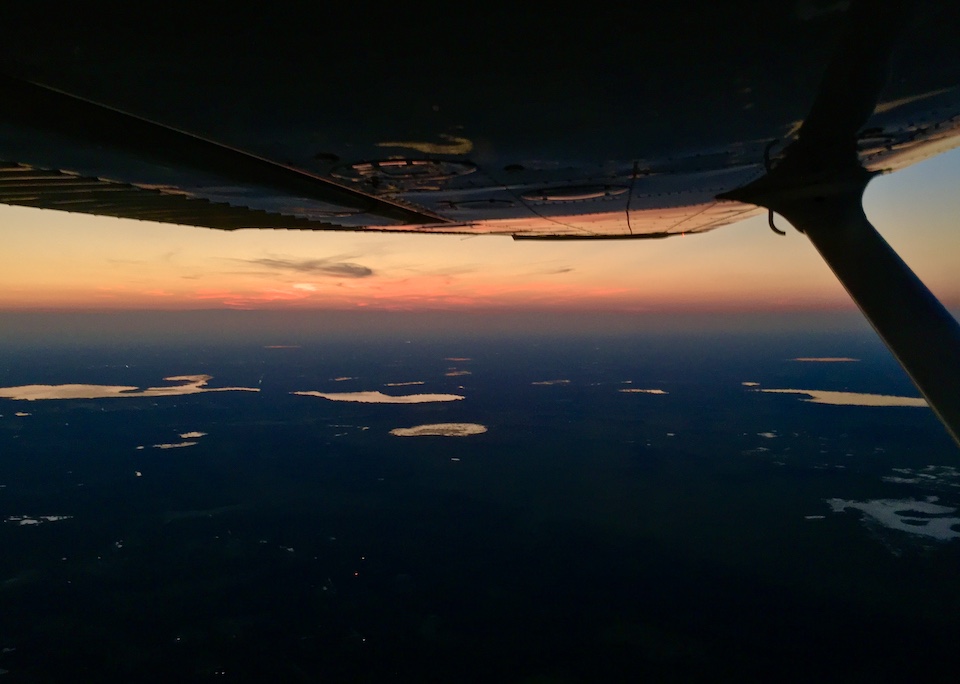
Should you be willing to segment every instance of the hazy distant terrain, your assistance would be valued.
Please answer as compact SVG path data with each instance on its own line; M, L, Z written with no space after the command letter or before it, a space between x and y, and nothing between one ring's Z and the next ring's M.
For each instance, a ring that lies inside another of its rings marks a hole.
M960 459L927 407L817 404L808 395L764 390L809 390L916 398L917 393L869 331L813 329L804 334L698 329L688 321L682 329L602 330L489 335L383 330L351 337L295 326L244 336L171 337L148 345L132 336L72 344L22 332L0 345L0 388L72 385L68 398L0 399L0 667L12 681L247 681L556 682L714 680L918 681L952 672L960 610ZM205 378L202 392L163 391L164 378Z

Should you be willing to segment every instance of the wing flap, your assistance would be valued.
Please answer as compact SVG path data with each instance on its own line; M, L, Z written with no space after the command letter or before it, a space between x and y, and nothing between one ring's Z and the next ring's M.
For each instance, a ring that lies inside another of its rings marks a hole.
M143 188L104 179L85 177L57 170L41 169L18 163L0 162L0 203L48 209L228 230L247 228L314 229L340 229L340 226L315 220L218 203L204 199Z

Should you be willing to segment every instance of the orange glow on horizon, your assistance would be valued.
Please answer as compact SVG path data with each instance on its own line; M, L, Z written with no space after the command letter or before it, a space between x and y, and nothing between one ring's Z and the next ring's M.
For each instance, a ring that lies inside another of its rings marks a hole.
M265 289L201 289L179 293L142 291L119 289L109 292L76 290L66 293L58 291L23 293L10 292L9 302L0 300L0 310L17 311L40 310L199 310L219 308L253 310L346 310L360 308L385 311L451 310L519 310L659 312L676 311L693 312L823 310L850 310L856 307L841 291L829 296L815 293L795 293L758 299L745 287L732 291L720 290L706 294L692 290L672 291L649 290L641 294L622 288L584 288L535 283L519 289L496 283L485 283L468 293L458 290L441 291L408 286L391 292L375 289L342 293L325 289L309 292L272 287Z
M772 235L762 215L703 234L651 241L514 242L508 238L292 231L221 231L38 210L0 205L0 227L4 228L5 249L0 252L0 310L83 310L308 309L409 311L424 310L510 310L682 312L849 310L856 308L807 240L793 230L785 238ZM881 233L948 307L960 307L960 280L956 278L960 236L952 218L960 213L960 198L950 189L960 167L960 151L875 181L868 190L866 209ZM899 182L898 194L885 190Z

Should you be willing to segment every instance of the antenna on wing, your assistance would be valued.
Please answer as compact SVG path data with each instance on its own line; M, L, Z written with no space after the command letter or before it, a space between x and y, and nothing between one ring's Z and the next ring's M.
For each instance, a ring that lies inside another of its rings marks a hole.
M772 163L770 155L771 150L779 140L773 139L764 147L764 166L767 173L772 172ZM774 213L773 209L768 209L768 225L773 232L781 236L786 236L786 232L777 228L774 222Z

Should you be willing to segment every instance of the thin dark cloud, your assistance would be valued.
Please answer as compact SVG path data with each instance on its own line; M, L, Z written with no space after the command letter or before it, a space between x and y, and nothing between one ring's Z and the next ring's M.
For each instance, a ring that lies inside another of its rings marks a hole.
M407 265L398 267L398 269L408 271L418 275L448 277L473 273L482 270L479 266L471 264L466 265L436 268L425 268Z
M560 266L556 267L550 266L542 268L537 268L534 270L529 271L524 275L533 276L558 275L573 272L576 268L568 266Z
M106 262L112 265L141 265L154 264L158 261L169 263L173 262L178 257L180 249L174 249L163 253L154 258L140 259L107 258Z
M273 257L263 257L261 258L237 260L244 263L267 268L274 271L282 271L320 276L326 276L346 278L362 278L374 275L374 271L370 268L361 264L347 261L338 261L334 258L300 259Z

